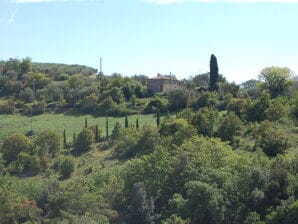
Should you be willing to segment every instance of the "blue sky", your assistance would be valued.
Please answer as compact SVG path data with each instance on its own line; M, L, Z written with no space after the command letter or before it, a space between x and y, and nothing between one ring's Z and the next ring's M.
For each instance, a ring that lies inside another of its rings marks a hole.
M0 59L31 57L33 61L44 62L54 62L76 64L83 64L97 68L99 67L99 58L103 57L103 70L106 75L115 72L125 75L144 74L152 77L158 73L166 74L171 72L179 78L186 78L209 70L209 60L212 53L217 56L220 73L224 74L229 81L241 82L252 78L256 78L262 68L273 65L290 67L297 75L298 71L298 1L294 0L283 1L275 0L175 0L0 0L0 25L1 29L0 42Z

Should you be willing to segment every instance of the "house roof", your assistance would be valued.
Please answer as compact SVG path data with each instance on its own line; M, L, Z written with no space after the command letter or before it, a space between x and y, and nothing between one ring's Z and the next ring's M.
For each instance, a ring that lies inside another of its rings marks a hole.
M170 78L170 76L166 76L158 74L156 77L149 78L152 80L177 80L175 76L171 76Z

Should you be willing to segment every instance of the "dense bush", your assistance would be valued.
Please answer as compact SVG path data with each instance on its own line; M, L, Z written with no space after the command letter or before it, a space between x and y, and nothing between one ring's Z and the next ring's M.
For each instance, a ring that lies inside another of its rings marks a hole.
M1 150L3 158L7 163L10 163L16 160L21 152L29 153L29 154L33 152L33 145L30 139L25 136L22 134L12 134L5 139L2 145Z
M92 130L85 128L77 135L75 142L74 143L74 148L76 152L85 152L89 150L93 142L94 138Z
M232 112L230 112L225 116L221 122L217 131L217 136L221 138L224 141L228 141L233 142L236 136L241 136L242 132L244 127L239 117Z
M59 168L59 173L61 174L62 178L66 178L70 177L71 173L75 170L75 163L73 158L69 156L64 157L60 158L59 165L58 164Z
M258 137L257 142L256 140L256 145L262 148L265 154L269 156L276 156L277 154L284 153L289 147L290 146L288 137L282 132L274 127L271 123L267 121L263 121L257 131Z

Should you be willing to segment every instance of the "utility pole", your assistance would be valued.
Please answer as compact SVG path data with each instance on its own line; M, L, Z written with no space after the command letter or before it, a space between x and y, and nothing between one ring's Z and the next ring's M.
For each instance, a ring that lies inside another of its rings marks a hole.
M102 66L102 59L100 56L100 70L98 75L100 79L101 79L103 75Z
M100 58L100 74L102 74L102 58Z

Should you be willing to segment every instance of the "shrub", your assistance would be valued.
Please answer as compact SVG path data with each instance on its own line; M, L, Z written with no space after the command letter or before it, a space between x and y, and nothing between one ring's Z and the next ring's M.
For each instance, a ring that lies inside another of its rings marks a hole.
M61 150L62 146L62 141L61 137L57 132L50 130L46 130L38 134L38 135L35 142L37 150L40 155L49 155L52 157L56 156L59 151Z
M243 126L242 122L241 121L237 115L234 114L236 113L231 112L227 114L222 121L217 131L217 135L224 141L230 141L232 142L234 140L235 136L239 136L242 134Z
M75 142L74 149L78 152L84 152L89 150L94 138L92 130L84 128L77 136L75 140Z
M218 111L211 108L201 108L198 112L193 115L192 124L195 128L197 128L199 134L203 134L202 135L211 137L213 134L215 125L218 115Z
M4 140L1 150L3 158L7 163L13 162L13 161L17 160L18 156L21 152L31 153L33 148L33 145L29 138L28 138L22 134L13 134L9 136Z
M271 121L275 121L281 119L281 118L286 116L287 115L287 111L286 108L280 101L276 100L272 100L269 105L269 106L265 111L265 115L267 119Z
M60 159L58 167L59 167L59 172L64 179L70 177L71 173L75 170L75 163L73 158L69 156L67 156Z
M257 146L261 147L266 155L271 156L275 156L280 153L284 153L286 149L288 149L290 145L287 137L284 133L272 126L270 122L266 121L262 122L257 132L257 133L259 137L256 142L256 146Z

